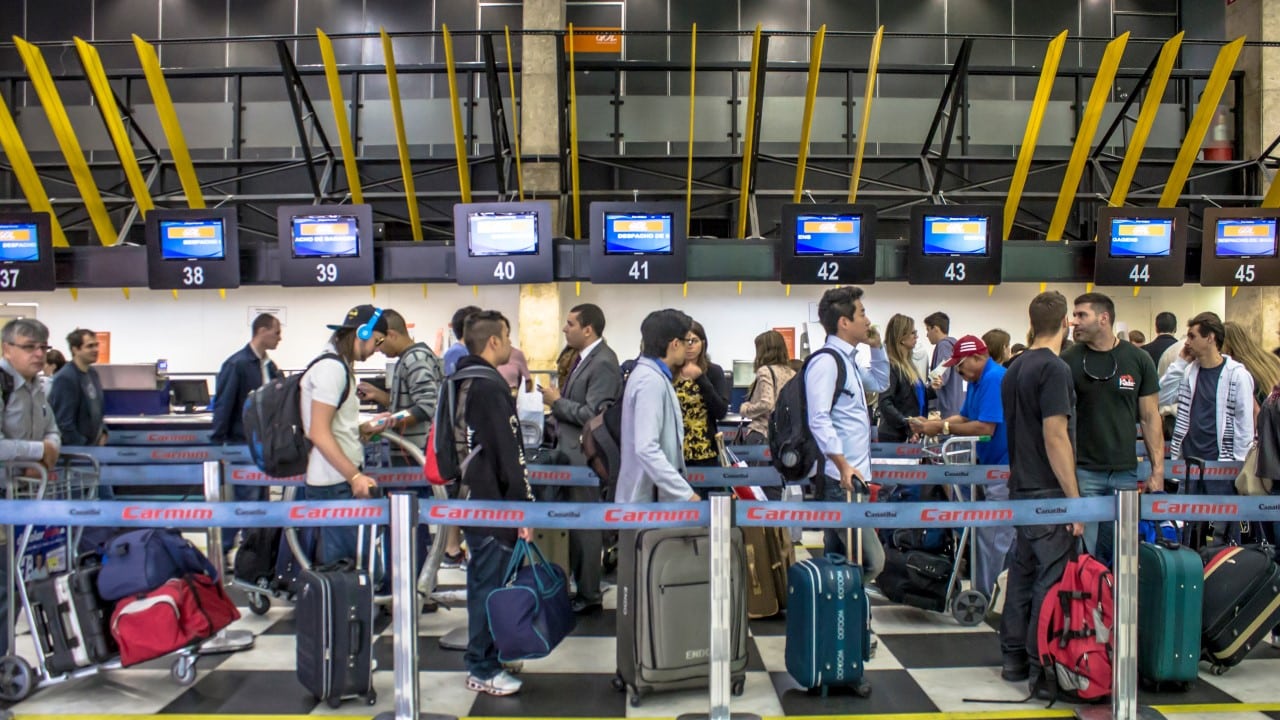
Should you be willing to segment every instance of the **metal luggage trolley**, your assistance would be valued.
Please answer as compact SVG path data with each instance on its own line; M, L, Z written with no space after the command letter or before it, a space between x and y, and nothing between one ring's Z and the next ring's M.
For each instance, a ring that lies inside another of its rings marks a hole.
M974 588L976 580L978 548L976 535L971 527L963 527L956 535L954 557L944 602L944 606L958 623L964 626L976 626L984 622L990 599L986 594ZM977 443L985 438L979 437L952 437L939 444L926 442L922 450L925 459L936 464L949 465L974 465L977 459ZM970 588L964 589L960 571L965 547L968 551ZM953 500L962 498L962 485L948 485L948 491ZM978 485L969 485L970 497L974 497Z

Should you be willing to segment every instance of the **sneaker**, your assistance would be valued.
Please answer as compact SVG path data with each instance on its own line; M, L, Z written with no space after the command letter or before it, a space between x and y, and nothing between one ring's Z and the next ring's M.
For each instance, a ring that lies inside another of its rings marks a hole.
M505 671L501 671L491 678L484 680L468 675L466 682L467 689L476 692L481 692L496 696L506 696L514 694L519 691L522 685L522 681L514 677Z
M465 567L467 560L467 555L465 551L461 549L455 554L445 552L441 563L441 569L461 569Z

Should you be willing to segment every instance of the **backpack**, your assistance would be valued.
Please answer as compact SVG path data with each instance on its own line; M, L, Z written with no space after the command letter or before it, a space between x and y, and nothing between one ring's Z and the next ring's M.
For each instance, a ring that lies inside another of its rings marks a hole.
M446 485L455 481L460 481L467 467L482 448L478 445L468 452L466 422L463 411L470 386L468 381L483 378L497 379L505 384L505 380L494 369L477 365L457 370L445 380L443 396L438 403L425 448L424 473L430 483L436 485Z
M1040 660L1047 681L1056 687L1056 696L1075 702L1097 702L1108 698L1112 692L1113 636L1114 624L1114 583L1112 574L1101 562L1084 552L1067 561L1062 579L1050 588L1041 605L1037 633Z
M337 353L326 352L313 359L303 372L270 381L248 394L243 409L243 423L250 453L256 466L269 476L279 478L296 476L306 473L312 443L306 436L302 419L301 396L301 384L306 373L320 361L331 359L347 365ZM350 374L348 373L339 402L339 408L348 397L350 389Z
M622 404L621 399L584 423L580 439L581 449L589 467L599 478L602 501L612 502L615 496L620 466L620 455Z
M835 349L823 348L812 354L806 359L801 370L781 388L769 420L769 445L772 464L786 482L797 482L813 476L823 457L809 426L805 381L806 372L814 359L826 353L836 360L837 376L832 402L833 408L844 388L848 375L843 359Z

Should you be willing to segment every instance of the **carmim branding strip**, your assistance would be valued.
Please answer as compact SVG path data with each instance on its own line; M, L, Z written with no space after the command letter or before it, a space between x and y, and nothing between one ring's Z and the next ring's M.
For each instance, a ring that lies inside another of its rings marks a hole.
M1197 521L1204 520L1264 520L1280 522L1280 497L1219 496L1207 495L1186 496L1174 495L1143 495L1140 512L1143 519L1158 520L1172 519Z
M1004 502L951 503L886 503L854 504L834 502L782 503L774 502L740 502L736 504L737 523L742 526L856 527L899 528L1028 525L1054 524L1059 523L1112 521L1115 517L1115 502L1112 498L1096 497L1071 500L1019 500Z
M657 527L707 527L710 521L709 505L692 502L627 504L575 503L517 503L486 501L442 501L426 503L420 507L421 521L425 523L479 527L517 527L599 529L641 529Z
M26 500L14 500L0 504L0 524L74 525L136 527L166 527L202 529L214 526L255 527L322 526L365 524L387 524L389 520L389 505L385 500L287 503L280 502L240 503L135 502Z

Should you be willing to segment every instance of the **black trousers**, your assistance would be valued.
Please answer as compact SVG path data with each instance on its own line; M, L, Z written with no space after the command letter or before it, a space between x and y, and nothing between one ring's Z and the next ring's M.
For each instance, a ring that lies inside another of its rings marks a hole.
M578 597L588 603L601 603L601 595L603 530L569 530L569 551L570 569L576 584ZM566 488L569 502L585 503L590 502L601 502L599 487L575 487Z
M1077 540L1063 524L1018 527L1007 579L1006 596L1000 629L1001 648L1005 658L1021 659L1023 655L1034 665L1039 665L1039 648L1036 633L1042 603L1050 588L1061 580L1065 565Z

